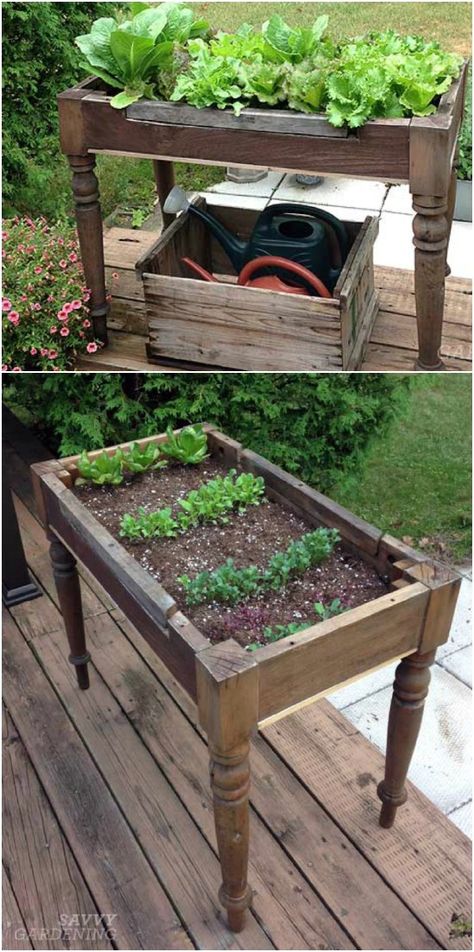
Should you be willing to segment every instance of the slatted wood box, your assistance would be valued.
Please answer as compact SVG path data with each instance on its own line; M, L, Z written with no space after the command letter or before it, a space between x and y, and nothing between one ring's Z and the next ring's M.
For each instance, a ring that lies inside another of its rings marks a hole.
M224 368L254 371L305 371L335 369L357 370L362 362L378 309L378 302L373 273L373 246L378 230L378 219L368 216L364 222L345 222L352 246L331 299L297 296L285 293L236 286L236 275L223 249L199 220L187 212L179 216L136 264L137 274L143 282L148 326L148 356L151 361L178 360ZM211 213L239 238L248 239L259 215L258 211L212 205ZM211 284L189 276L189 270L180 261L185 254L221 278L222 284ZM206 199L196 198L196 202L206 209Z

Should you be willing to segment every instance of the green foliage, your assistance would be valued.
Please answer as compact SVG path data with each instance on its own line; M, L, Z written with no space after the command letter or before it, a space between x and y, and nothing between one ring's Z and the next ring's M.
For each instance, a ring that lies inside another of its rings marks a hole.
M193 11L177 3L164 3L157 6L141 4L131 10L132 18L126 18L121 9L115 17L102 17L95 21L89 34L78 36L75 41L84 57L81 65L88 73L92 72L104 81L106 86L121 90L110 101L114 108L125 108L141 98L154 98L159 91L157 87L160 71L172 71L175 46L183 44L190 38L207 34L208 24L202 20L195 21Z
M200 424L192 426L188 426L175 435L171 426L169 425L166 430L167 436L167 441L161 445L161 452L167 456L171 457L184 464L198 464L206 458L207 454L207 437Z
M78 257L78 244L75 232L67 225L49 226L44 220L16 219L3 222L3 346L3 370L66 370L72 367L79 354L97 351L99 345L93 340L91 324L88 315L89 290L85 287L82 265Z
M267 643L273 643L286 637L297 633L306 629L314 624L315 622L327 620L340 614L347 610L339 598L335 598L329 605L325 605L321 602L314 603L314 607L315 619L310 619L300 622L292 622L285 625L277 625L273 628L268 626L263 629L263 634ZM248 646L248 650L253 651L263 646L260 642Z
M164 431L171 418L179 427L191 421L207 420L248 447L324 492L343 474L352 469L372 438L386 429L390 420L399 416L407 401L406 392L415 383L411 375L357 373L353 374L308 373L304 374L215 373L179 374L143 374L141 390L137 401L124 396L120 374L98 374L65 375L60 381L56 376L39 374L27 379L20 375L10 376L4 387L4 398L26 423L34 426L53 452L66 455L140 438Z
M464 112L464 117L459 137L459 154L457 166L458 170L458 178L462 180L472 180L472 70L470 70L467 84L465 105Z
M151 469L155 469L160 468L166 465L166 461L159 459L160 454L159 447L153 443L148 443L142 450L137 443L133 443L129 451L123 454L123 465L130 473L137 474L143 473Z
M86 452L81 453L77 465L81 477L75 482L81 484L81 482L90 481L98 485L118 485L123 482L123 455L119 449L115 454L109 455L104 451L92 461Z
M202 522L220 523L224 524L228 522L227 513L235 507L242 513L248 505L257 505L262 501L264 490L264 480L251 474L242 473L236 478L236 470L231 470L226 477L219 476L203 484L196 490L191 490L178 504L182 511L170 522L171 509L164 509L157 512L147 513L141 506L137 517L128 514L123 517L121 524L121 536L132 539L142 539L165 536L175 536Z
M14 203L15 194L19 188L40 188L45 175L50 187L58 184L48 176L51 154L59 154L58 141L57 94L75 83L82 76L78 55L73 43L74 37L88 28L93 18L111 9L108 3L43 2L39 3L7 2L2 4L3 50L3 197L7 205Z
M233 559L229 558L225 564L212 571L202 571L193 580L186 574L176 580L183 586L188 604L193 605L214 601L235 604L270 588L278 591L287 584L293 576L304 573L307 569L321 562L329 556L339 539L337 530L317 529L292 542L285 551L274 554L269 561L266 568L262 570L252 565L240 569L236 568Z

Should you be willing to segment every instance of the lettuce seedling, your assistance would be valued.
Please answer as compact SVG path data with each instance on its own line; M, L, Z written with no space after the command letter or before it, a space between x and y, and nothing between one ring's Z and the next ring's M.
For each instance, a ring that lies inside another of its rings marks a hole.
M171 457L185 464L197 464L203 461L207 456L207 437L200 424L195 426L187 426L175 435L170 425L166 431L167 437L167 441L161 445L161 450L164 455Z
M151 469L161 468L167 465L165 460L159 460L160 453L158 446L153 443L149 443L142 449L137 443L133 443L129 451L125 453L123 459L124 466L130 473L139 474L145 472Z
M175 538L179 532L179 526L177 522L173 517L171 508L164 508L156 512L148 513L140 506L137 517L129 514L124 515L121 521L120 536L134 540L145 539L157 537Z
M123 464L123 455L120 449L115 454L109 455L104 451L97 457L91 461L86 451L82 452L78 460L77 466L81 477L75 481L79 484L88 481L98 485L119 485L123 480L122 468Z

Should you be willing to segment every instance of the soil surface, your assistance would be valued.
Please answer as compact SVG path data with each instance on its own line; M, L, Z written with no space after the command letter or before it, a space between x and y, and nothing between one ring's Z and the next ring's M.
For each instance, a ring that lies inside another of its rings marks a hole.
M211 459L197 466L169 465L166 469L128 478L119 487L77 486L73 491L85 506L164 587L191 621L213 642L234 638L244 646L254 643L266 644L263 628L308 620L315 624L314 602L322 602L325 606L338 597L347 608L358 606L386 593L388 589L373 568L338 545L326 561L295 578L284 590L265 592L236 606L214 603L190 607L176 578L185 573L193 577L201 571L215 569L231 556L238 568L253 564L263 568L275 551L285 550L289 543L315 527L279 504L268 500L258 506L249 506L243 514L230 513L226 526L203 524L174 539L161 539L132 542L120 537L120 521L125 513L135 514L139 506L150 512L175 503L206 480L228 473L228 469Z

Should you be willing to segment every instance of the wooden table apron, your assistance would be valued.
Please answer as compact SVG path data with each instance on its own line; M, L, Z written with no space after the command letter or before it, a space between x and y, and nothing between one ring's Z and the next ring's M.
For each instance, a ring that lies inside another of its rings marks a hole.
M70 489L78 475L77 456L33 465L32 474L38 511L51 541L51 559L73 664L82 690L89 686L87 651L76 558L86 566L197 704L200 722L208 736L215 822L223 882L219 895L232 929L240 932L252 893L247 881L249 834L249 749L252 732L346 683L399 658L389 720L385 776L377 790L382 801L381 826L392 826L397 809L406 799L405 780L418 733L429 682L429 668L438 645L447 641L461 579L447 568L436 565L233 440L205 424L211 454L228 466L236 466L265 478L265 494L305 518L310 525L338 528L345 548L358 554L390 582L390 593L249 654L232 639L212 646L162 587L88 511ZM138 441L142 446L165 441L166 433Z
M172 163L176 160L225 166L230 165L359 177L387 182L408 182L414 207L415 287L420 369L432 370L441 369L440 350L442 332L447 251L456 193L456 142L462 117L467 71L467 62L460 77L442 98L436 114L425 118L383 120L371 121L345 135L333 135L326 121L321 119L322 135L208 126L191 126L174 122L159 122L137 117L153 115L153 103L139 103L129 111L112 109L107 94L100 92L98 80L90 79L58 96L62 151L67 155L72 169L77 225L87 285L91 288L91 313L96 333L103 342L107 343L107 313L102 226L97 179L94 170L96 153L105 153L153 160L158 193L162 204L174 181Z

